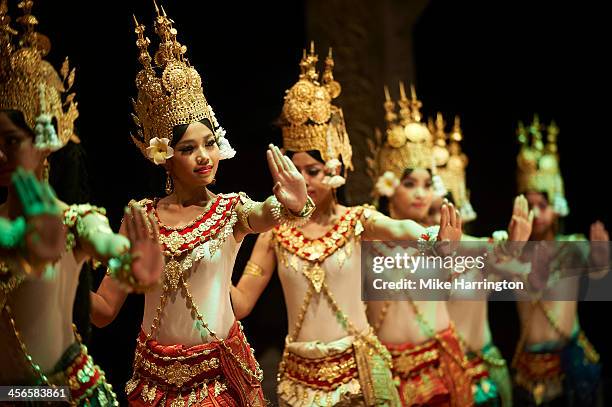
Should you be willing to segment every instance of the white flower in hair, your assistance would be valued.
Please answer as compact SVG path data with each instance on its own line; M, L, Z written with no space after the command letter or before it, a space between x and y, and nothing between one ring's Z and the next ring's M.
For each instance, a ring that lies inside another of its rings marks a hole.
M38 149L48 149L55 151L62 147L62 144L58 137L52 122L52 117L47 114L40 114L36 119L36 124L34 129L35 137L35 147Z
M442 197L446 196L448 192L441 177L438 175L433 175L432 180L433 186L433 190L436 195Z
M328 160L325 164L327 170L331 172L335 171L337 168L341 167L342 164L341 163L338 159L334 158L335 159Z
M218 139L225 138L226 132L226 131L224 128L220 127L215 130L215 134Z
M555 194L554 198L553 199L553 209L560 217L564 217L568 215L569 213L569 206L564 196L560 194Z
M503 230L498 230L492 233L492 237L494 242L498 242L507 241L509 237L507 231Z
M232 158L236 155L236 151L231 146L228 140L225 136L226 132L223 128L219 128L217 131L218 136L218 140L220 152L220 159L228 159Z
M327 185L333 188L338 188L345 184L346 182L345 178L339 175L329 176L330 175L326 176L325 176L322 182Z
M397 187L399 186L400 182L396 175L391 171L386 171L383 175L379 177L376 183L375 187L379 195L383 196L390 197L394 194Z
M462 221L465 223L473 220L476 219L477 215L470 202L466 201L459 209Z
M155 137L150 140L149 147L147 147L147 156L153 160L156 165L164 164L168 158L173 157L174 153L173 148L169 146L169 138L159 138Z
M208 104L208 108L212 121L211 125L212 124L214 128L218 128L219 126L219 124L216 118L216 116L211 106L209 105Z

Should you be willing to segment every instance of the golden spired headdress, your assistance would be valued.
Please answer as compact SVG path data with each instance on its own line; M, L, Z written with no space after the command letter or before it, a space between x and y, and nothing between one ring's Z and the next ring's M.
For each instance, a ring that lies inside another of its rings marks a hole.
M466 185L466 173L465 169L468 163L468 159L465 153L462 152L460 143L463 139L463 135L461 130L459 117L455 115L454 124L449 134L445 130L446 124L441 113L438 113L435 121L428 119L428 127L433 135L434 139L433 153L435 162L437 167L437 172L442 180L444 185L452 195L452 198L461 215L464 222L470 221L476 219L476 213L473 208L469 199L469 192Z
M388 89L385 85L385 119L387 126L384 139L380 130L376 129L375 142L368 138L368 145L374 156L367 158L368 173L376 185L372 194L376 197L393 195L406 169L422 168L432 170L435 192L440 195L445 195L446 191L440 179L436 174L433 137L430 131L422 121L420 110L422 102L417 99L415 88L411 85L411 99L407 98L403 82L399 83L400 92L399 107L400 112L396 113L396 103L392 99Z
M518 140L521 146L517 159L517 182L519 192L523 193L529 191L545 192L555 211L561 216L565 216L570 212L564 192L564 185L560 170L557 143L557 136L560 131L553 120L547 128L547 138L545 144L541 130L545 127L540 122L539 118L536 114L531 124L527 130L523 123L519 122L517 130Z
M78 144L79 140L74 133L74 122L78 116L77 104L74 100L75 93L68 93L74 81L75 69L70 69L67 57L61 68L61 77L49 62L43 59L50 52L51 44L47 37L35 31L38 21L31 13L34 1L26 0L17 3L23 14L16 19L22 29L21 35L9 25L11 21L6 0L0 0L0 109L21 111L26 123L36 133L35 144L39 148L55 150L62 147L71 139ZM57 128L52 126L55 118Z
M154 1L157 16L154 23L155 31L159 38L159 46L152 59L148 51L150 40L145 35L145 27L134 18L137 38L136 44L139 49L139 60L143 67L136 76L136 84L138 91L137 101L132 101L135 113L131 115L139 129L136 136L132 135L133 141L145 156L159 165L172 156L172 149L168 147L173 138L172 129L178 125L187 125L207 118L213 127L213 131L218 140L221 152L221 159L231 158L235 153L225 138L225 131L220 126L211 107L207 102L203 91L201 77L185 56L187 47L177 41L177 31L173 26L173 21L169 19L162 6L161 10ZM159 160L156 155L161 148L165 153Z
M340 159L345 167L343 176L334 176L327 179L327 183L334 187L338 187L344 183L346 175L348 169L353 169L352 162L352 150L345 126L342 109L332 104L332 100L338 97L341 92L341 86L333 77L334 62L331 49L325 61L325 67L320 79L316 67L319 58L314 52L314 43L311 42L309 54L305 49L300 64L300 71L299 80L286 93L281 118L283 146L287 151L302 152L313 150L319 151L328 168L334 171L340 164Z

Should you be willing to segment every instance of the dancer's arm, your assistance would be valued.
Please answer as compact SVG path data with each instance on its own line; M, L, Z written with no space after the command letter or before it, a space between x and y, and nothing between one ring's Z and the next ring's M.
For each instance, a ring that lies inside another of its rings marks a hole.
M597 243L591 243L591 249L589 257L589 269L590 267L589 277L593 279L600 279L606 276L610 269L609 233L602 222L598 221L591 225L590 230L589 240Z
M111 260L109 272L104 278L97 291L91 293L91 301L92 305L91 314L92 322L99 327L105 326L114 320L126 299L128 292L133 289L142 290L155 284L159 279L163 269L164 261L158 241L159 231L155 220L145 214L144 210L136 205L132 205L126 213L120 231L122 237L127 236L130 243L129 252Z
M381 213L371 209L365 209L364 214L365 222L362 236L363 240L400 241L427 239L431 238L431 229L426 228L414 221L410 220L399 220L393 219ZM441 209L441 225L437 235L437 240L459 241L461 237L462 224L460 215L455 209L452 203L444 203Z
M231 292L231 297L235 315L238 320L242 319L249 315L263 291L269 282L276 266L276 256L273 248L271 244L273 237L271 232L266 232L259 235L248 263L237 285L232 287Z

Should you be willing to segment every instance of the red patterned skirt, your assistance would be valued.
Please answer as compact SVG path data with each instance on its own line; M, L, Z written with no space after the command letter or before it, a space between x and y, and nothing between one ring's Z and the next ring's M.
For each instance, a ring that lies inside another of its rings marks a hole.
M385 344L393 358L393 374L399 383L399 392L403 406L448 406L461 407L474 405L471 384L471 377L466 369L466 361L458 339L453 328L449 327L424 343L417 345L411 343L399 344Z
M53 373L48 376L50 383L63 386L68 386L70 390L71 404L77 406L85 405L94 407L103 406L117 406L118 402L110 384L106 382L105 375L99 366L95 365L93 359L88 353L86 347L79 342L75 342L65 351L55 368Z
M226 407L242 406L257 407L266 405L258 375L259 367L245 338L239 322L235 322L225 340L188 347L181 345L160 345L153 341L146 341L146 335L141 331L138 340L133 375L126 385L126 392L131 406L203 406Z

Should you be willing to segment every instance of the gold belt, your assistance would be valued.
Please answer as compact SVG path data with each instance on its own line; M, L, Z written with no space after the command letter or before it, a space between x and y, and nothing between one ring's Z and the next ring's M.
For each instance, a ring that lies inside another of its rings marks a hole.
M141 368L147 373L162 378L165 382L176 386L181 387L186 383L203 373L220 368L219 359L214 357L194 364L182 363L177 360L170 364L163 366L142 357L140 353L137 353L135 363L136 370Z

